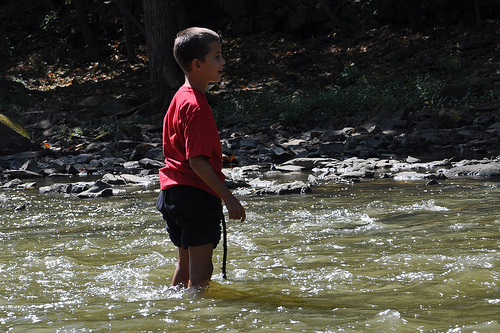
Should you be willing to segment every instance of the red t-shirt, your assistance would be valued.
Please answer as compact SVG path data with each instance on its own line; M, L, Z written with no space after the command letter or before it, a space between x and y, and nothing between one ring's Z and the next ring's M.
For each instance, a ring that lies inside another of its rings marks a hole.
M222 182L226 178L222 172L222 148L215 120L205 95L192 87L181 86L173 98L164 119L163 128L163 150L166 166L159 170L160 185L162 190L177 185L188 185L200 188L216 196L218 195L204 182L198 176L189 165L189 158L202 155L207 157L207 160Z

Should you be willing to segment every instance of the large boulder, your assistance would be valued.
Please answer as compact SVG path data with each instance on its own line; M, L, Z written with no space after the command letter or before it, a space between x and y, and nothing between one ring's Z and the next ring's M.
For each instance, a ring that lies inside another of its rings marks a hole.
M28 151L32 149L32 142L29 134L23 126L6 116L0 113L0 155L6 155L21 152Z

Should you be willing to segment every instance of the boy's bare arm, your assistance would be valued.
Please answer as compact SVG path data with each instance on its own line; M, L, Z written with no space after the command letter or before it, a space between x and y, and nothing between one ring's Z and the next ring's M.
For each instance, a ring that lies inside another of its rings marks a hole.
M239 219L243 222L246 217L245 211L243 207L230 191L218 177L204 156L200 155L189 159L190 166L201 179L216 193L221 197L227 207L230 219Z

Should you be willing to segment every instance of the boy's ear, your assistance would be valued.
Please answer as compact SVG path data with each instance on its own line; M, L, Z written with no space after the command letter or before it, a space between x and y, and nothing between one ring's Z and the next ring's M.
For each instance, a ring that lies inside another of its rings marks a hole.
M200 61L199 59L194 59L191 64L192 71L193 70L199 70L201 68Z

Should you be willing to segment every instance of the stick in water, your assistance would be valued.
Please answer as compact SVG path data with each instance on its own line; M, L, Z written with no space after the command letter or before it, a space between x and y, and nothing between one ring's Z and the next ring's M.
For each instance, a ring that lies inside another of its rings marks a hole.
M223 238L223 256L222 271L222 275L224 279L227 279L226 271L227 251L227 235L226 224L224 216L222 218Z

